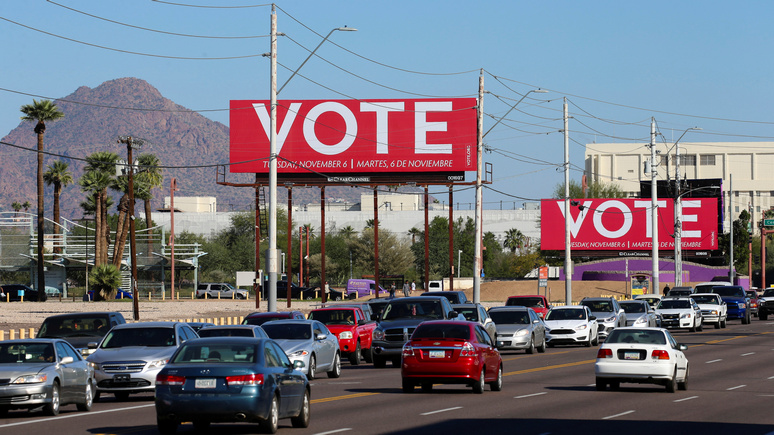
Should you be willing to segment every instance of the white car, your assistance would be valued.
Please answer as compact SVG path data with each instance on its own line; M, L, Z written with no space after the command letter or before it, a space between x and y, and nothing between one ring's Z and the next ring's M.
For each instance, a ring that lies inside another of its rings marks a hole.
M660 321L656 315L654 310L645 300L627 300L625 301L620 301L619 304L626 314L626 326L643 327L660 327Z
M639 300L644 300L648 302L654 309L658 304L662 298L662 295L658 294L643 294L641 295L635 295L632 299Z
M710 293L698 293L691 295L691 298L695 300L701 310L703 324L704 323L714 324L716 329L725 328L727 319L727 305L718 294Z
M688 347L678 343L667 330L660 328L635 328L628 327L614 329L599 349L595 363L596 389L603 392L609 384L612 390L618 389L621 382L659 384L665 386L668 392L673 393L677 389L686 390L689 372L688 361L683 352Z
M656 313L661 317L661 324L664 328L687 329L693 332L702 330L702 317L701 310L695 300L688 298L667 298L662 299L656 308Z
M558 344L583 344L586 346L599 345L598 323L588 307L580 305L578 306L560 306L551 308L546 315L544 322L546 326L546 340L548 347L552 347Z

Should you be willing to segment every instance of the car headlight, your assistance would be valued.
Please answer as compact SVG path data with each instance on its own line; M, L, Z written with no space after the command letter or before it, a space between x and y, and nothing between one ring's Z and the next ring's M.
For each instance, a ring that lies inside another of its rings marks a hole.
M296 351L289 354L288 355L289 358L299 358L309 354L310 353L306 350L298 350L300 351Z
M529 331L526 329L522 329L518 331L513 335L517 337L520 336L524 336L529 334Z
M719 314L717 310L711 310L710 313L712 315L717 315Z
M614 322L616 318L614 317L616 316L613 316L602 320L602 322L606 323L609 322Z
M584 325L581 325L575 328L577 330L584 330L589 326L586 324L582 324Z
M648 319L644 317L639 317L634 323L634 325L641 325L646 324Z
M684 313L682 314L681 314L680 318L682 319L691 318L692 314L690 313Z
M88 364L95 370L100 370L101 366L101 364L99 363L87 361Z
M385 337L384 332L382 329L376 328L373 333L373 338L376 340L383 341Z
M166 364L168 360L164 359L160 360L151 361L148 365L148 367L149 369L154 368L161 368Z
M353 335L351 331L344 331L340 333L339 338L342 339L350 339L354 336Z
M31 374L29 375L23 375L18 377L11 382L13 384L44 383L47 379L47 374Z

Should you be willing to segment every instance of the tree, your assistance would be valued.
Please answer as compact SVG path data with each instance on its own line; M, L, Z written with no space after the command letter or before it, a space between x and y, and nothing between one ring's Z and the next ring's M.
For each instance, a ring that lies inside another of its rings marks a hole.
M44 150L44 136L46 128L45 122L53 121L64 117L64 115L51 100L42 100L38 101L33 99L33 104L25 105L20 108L21 112L25 115L20 118L24 121L34 121L36 124L33 130L37 136L37 203L38 209L37 211L38 241L37 245L38 301L45 301L44 250L44 182L43 178Z
M513 228L506 231L505 238L503 244L503 246L511 251L511 253L515 253L517 249L521 249L525 244L526 238L522 232L515 228Z
M141 154L138 159L140 170L134 181L140 187L135 187L135 196L143 200L146 220L146 228L152 228L151 215L152 208L151 203L153 196L152 189L160 187L163 180L163 172L160 166L160 160L155 154Z
M111 300L115 299L117 291L121 284L121 277L120 270L115 265L109 264L102 264L94 267L90 274L90 280L94 289L94 300Z
M105 264L108 260L108 250L110 242L110 235L107 223L107 204L108 200L107 189L115 185L114 174L119 157L116 153L101 151L86 157L87 165L84 173L79 182L82 190L94 196L97 241L95 252L95 264Z
M29 202L30 201L26 201L20 205L24 208L25 212L29 212L28 211L31 205Z
M17 201L15 201L10 205L18 216L18 212L23 208L21 203Z
M68 164L61 161L57 161L52 164L54 165L49 165L47 170L43 175L44 180L47 185L54 185L54 196L53 209L54 233L56 237L60 234L60 228L58 224L60 223L60 198L63 187L73 183L72 173L68 169ZM61 248L58 245L55 249L56 254L57 253L61 252Z
M411 242L413 246L416 242L416 237L420 235L422 235L422 231L415 227L412 227L408 232L411 237L412 242Z
M585 194L581 185L576 180L570 180L570 186L569 190L570 198L621 198L625 197L625 193L617 184L613 183L593 182L589 184ZM552 197L556 199L564 199L565 191L565 185L563 182L556 185Z

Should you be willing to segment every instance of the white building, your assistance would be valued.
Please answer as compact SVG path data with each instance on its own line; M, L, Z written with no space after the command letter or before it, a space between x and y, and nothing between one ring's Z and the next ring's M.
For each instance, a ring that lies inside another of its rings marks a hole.
M175 211L195 213L215 213L217 210L216 197L197 197L177 196L175 199ZM171 202L169 195L164 198L164 209L169 211Z

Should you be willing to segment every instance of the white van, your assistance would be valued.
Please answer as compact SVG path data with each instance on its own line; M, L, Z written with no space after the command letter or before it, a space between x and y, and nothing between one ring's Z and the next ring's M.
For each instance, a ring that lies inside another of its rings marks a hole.
M429 281L428 286L428 291L442 291L444 290L443 285L443 281L441 280L437 280L435 281Z

